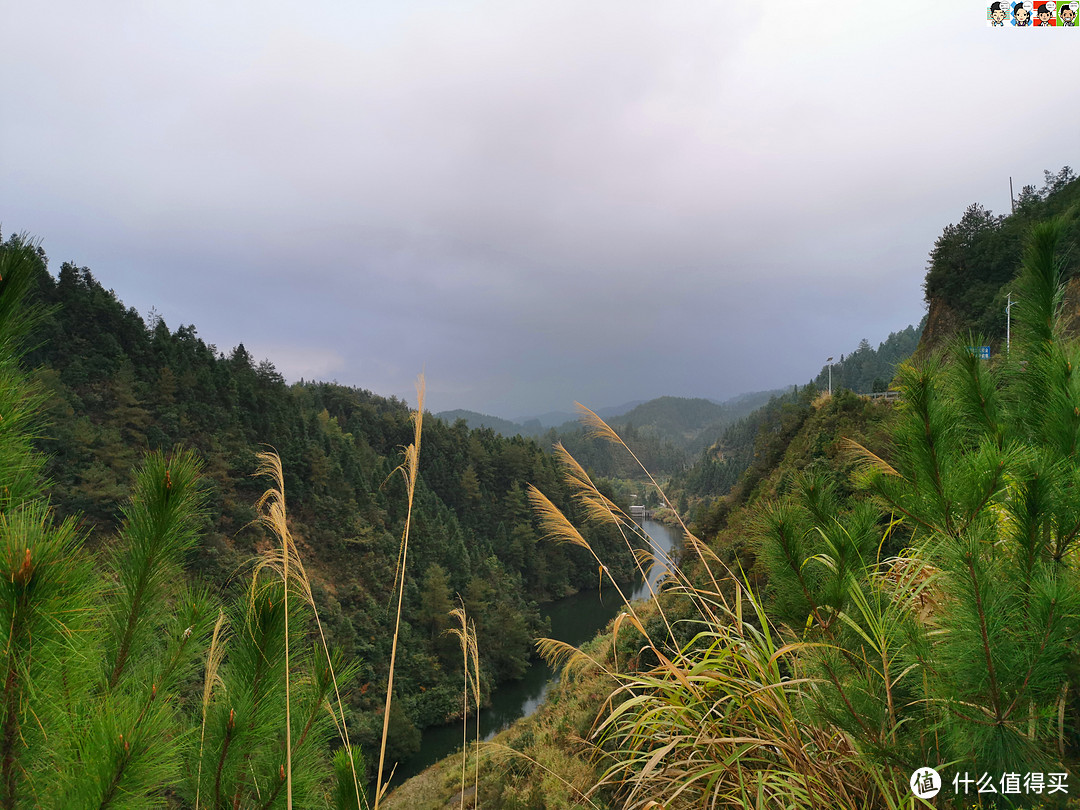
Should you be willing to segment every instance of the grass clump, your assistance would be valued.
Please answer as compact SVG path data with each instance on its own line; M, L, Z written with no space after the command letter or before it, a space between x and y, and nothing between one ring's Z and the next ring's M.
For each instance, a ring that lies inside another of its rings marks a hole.
M569 675L591 668L613 684L582 743L600 775L578 799L630 807L895 808L917 804L906 783L914 768L930 764L948 773L1068 772L1075 759L1073 674L1080 665L1073 641L1080 632L1080 584L1076 551L1080 528L1080 374L1080 344L1066 339L1061 313L1061 223L1035 227L1017 286L1020 301L1011 357L986 365L966 348L982 342L974 338L900 367L896 384L902 396L885 450L878 455L850 441L856 480L841 485L814 470L788 479L786 495L758 507L751 527L758 564L752 581L741 569L734 571L683 526L689 559L657 601L657 616L647 624L633 604L613 624L610 655L589 654L549 640L540 648ZM606 521L628 537L640 529L600 494L585 472L563 454L566 477L591 520ZM589 548L581 533L541 494L531 495L550 536ZM628 450L618 435L589 412L585 416L595 433ZM999 796L998 806L1022 806L1027 797Z

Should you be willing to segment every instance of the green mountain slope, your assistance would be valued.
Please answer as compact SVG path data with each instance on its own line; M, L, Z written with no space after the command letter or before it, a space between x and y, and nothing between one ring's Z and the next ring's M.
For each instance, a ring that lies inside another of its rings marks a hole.
M262 529L252 523L264 482L253 480L257 453L272 445L282 458L293 533L301 544L330 641L359 666L362 689L351 696L350 719L355 738L371 746L378 732L392 627L388 613L405 510L404 485L394 471L413 432L406 403L331 383L286 384L269 362L255 363L241 344L226 355L201 340L192 325L171 329L161 320L149 324L98 283L89 270L66 263L55 277L46 272L43 255L33 298L52 310L30 342L37 347L25 361L47 396L48 425L37 444L47 455L52 501L60 516L77 516L92 546L111 543L133 472L146 452L187 446L200 456L207 474L207 515L184 565L189 576L223 592L241 586L252 555L269 541ZM405 598L404 657L398 661L399 708L393 715L393 757L406 755L417 743L416 727L439 723L459 711L456 644L445 634L456 595L464 600L481 636L485 693L495 682L518 676L533 653L532 639L544 630L534 604L595 583L594 561L584 549L539 542L541 533L524 494L527 483L541 485L569 514L580 513L564 491L550 455L534 441L427 419L425 425ZM624 545L616 531L594 531L588 537L598 548ZM633 564L627 560L618 573L628 579Z

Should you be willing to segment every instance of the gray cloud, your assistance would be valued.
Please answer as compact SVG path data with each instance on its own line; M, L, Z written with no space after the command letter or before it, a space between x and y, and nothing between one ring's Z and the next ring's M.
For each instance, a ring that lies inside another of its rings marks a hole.
M1040 35L983 28L980 6L857 4L820 11L800 3L503 2L288 3L239 1L228 4L25 4L10 11L0 68L10 80L0 139L0 223L41 236L52 258L86 264L132 306L159 309L170 324L195 322L207 339L226 349L239 342L272 358L289 377L329 377L386 393L406 392L422 366L431 380L433 408L467 407L510 415L567 406L574 398L600 405L664 394L720 396L807 380L825 359L919 320L925 259L934 239L973 200L1004 209L1010 173L1020 186L1069 161L1078 118L1056 90L1039 91L1028 64L1047 76L1069 75L1076 52L1067 32Z

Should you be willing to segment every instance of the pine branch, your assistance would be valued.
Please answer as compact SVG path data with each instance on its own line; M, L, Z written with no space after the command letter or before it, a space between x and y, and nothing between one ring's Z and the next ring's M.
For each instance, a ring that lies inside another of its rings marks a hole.
M1051 634L1054 616L1057 600L1052 598L1051 602L1049 616L1047 618L1046 628L1035 656L1026 673L1020 688L1016 696L1013 701L1005 712L1004 719L1007 719L1023 698L1033 673L1045 649Z
M998 687L996 671L990 646L986 617L980 590L980 582L975 570L971 552L969 550L965 556L966 563L974 593L975 600L983 651L990 681L991 691L991 699L996 719L999 723L1003 721L1000 704L1001 698Z

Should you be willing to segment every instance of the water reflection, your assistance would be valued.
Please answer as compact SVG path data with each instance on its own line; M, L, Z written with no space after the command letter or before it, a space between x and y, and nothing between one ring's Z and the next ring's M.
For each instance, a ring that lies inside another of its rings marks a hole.
M551 620L551 637L577 646L593 638L621 610L622 602L616 589L609 585L600 592L584 592L541 606L541 613ZM538 658L530 666L522 680L504 684L492 696L492 705L480 711L480 736L488 740L520 718L530 715L541 705L551 687L558 682L558 675ZM428 728L423 733L421 750L407 761L399 764L394 781L398 784L461 747L462 730L460 720L453 723ZM655 545L654 553L662 558L652 565L647 581L641 578L632 593L631 600L647 598L670 569L670 553L679 543L678 533L652 520L645 520L642 526ZM473 738L475 726L470 722L469 738Z

